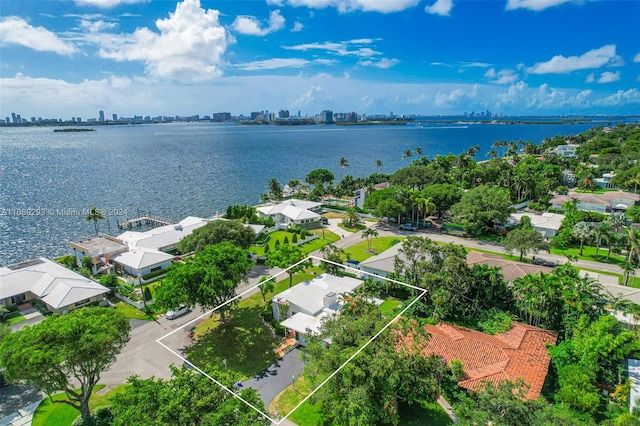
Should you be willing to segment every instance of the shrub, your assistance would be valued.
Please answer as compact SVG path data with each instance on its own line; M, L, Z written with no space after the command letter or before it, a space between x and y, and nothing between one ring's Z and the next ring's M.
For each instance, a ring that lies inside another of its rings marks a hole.
M280 244L280 240L276 240L275 244L274 245L274 249L277 250L279 248Z
M506 332L511 328L512 322L512 317L507 313L496 309L492 309L482 314L478 326L480 330L488 334L494 335L498 333Z
M290 244L289 243L289 239L287 235L285 235L283 240L283 244L286 245Z
M298 234L293 234L292 239L292 243L294 244L298 242Z
M264 253L265 255L269 253L270 251L270 247L268 243L266 243L264 249Z
M50 312L46 304L43 302L37 299L32 299L30 302L33 307L39 312L44 315L49 314Z
M144 300L147 301L151 300L152 298L152 294L151 289L147 286L145 287L143 292L144 296Z
M62 264L66 267L70 269L74 270L78 268L78 266L76 262L75 256L71 255L67 255L58 259L58 262Z
M0 306L0 323L3 323L7 321L10 313L9 309L4 306Z
M72 424L72 426L109 426L112 424L114 417L111 411L111 408L107 406L97 407L91 414L90 417L83 421L81 416L77 417Z
M101 275L99 281L103 286L107 287L113 291L113 290L117 289L118 285L118 279L115 275L109 274L104 274L106 275Z
M81 262L82 268L86 268L87 269L92 270L92 266L93 266L91 258L87 256L86 256L82 258Z
M135 289L135 287L133 284L125 283L119 283L118 288L118 293L126 297L130 297Z

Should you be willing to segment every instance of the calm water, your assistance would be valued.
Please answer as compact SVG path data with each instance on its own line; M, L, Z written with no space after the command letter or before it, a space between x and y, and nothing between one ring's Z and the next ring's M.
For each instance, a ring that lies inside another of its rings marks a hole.
M276 178L283 184L292 179L303 180L310 170L327 167L339 178L338 158L345 156L351 165L342 172L361 178L376 171L374 164L378 158L385 164L379 171L389 174L408 163L400 157L405 150L420 147L427 156L451 153L457 154L472 145L480 145L482 152L477 159L482 160L493 142L500 139L542 141L545 137L576 134L601 123L585 125L488 125L411 127L407 126L357 126L267 127L203 124L166 124L131 126L101 126L94 132L72 133L54 133L52 128L4 128L0 130L0 266L26 260L38 256L54 256L66 253L66 242L95 233L93 222L85 222L86 210L94 205L107 213L108 221L99 222L101 231L118 235L117 222L135 216L137 210L150 210L153 214L177 221L189 215L208 217L225 210L229 204L257 204L270 178Z

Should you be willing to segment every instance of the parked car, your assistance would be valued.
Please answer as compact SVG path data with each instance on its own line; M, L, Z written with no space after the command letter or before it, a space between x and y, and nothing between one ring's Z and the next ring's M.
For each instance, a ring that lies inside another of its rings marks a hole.
M173 309L172 309L165 314L165 317L170 320L172 320L184 315L189 312L189 310L187 306L183 304Z
M399 228L403 230L413 231L417 231L418 229L417 225L414 224L410 222L407 222L400 225Z

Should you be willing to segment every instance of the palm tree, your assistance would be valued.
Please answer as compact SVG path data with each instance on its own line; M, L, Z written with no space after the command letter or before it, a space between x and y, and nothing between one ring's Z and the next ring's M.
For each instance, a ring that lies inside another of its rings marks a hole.
M403 161L404 160L409 159L412 155L413 157L413 153L410 149L406 149L408 150L405 150L402 156Z
M423 153L422 149L419 147L418 146L415 150L415 155L417 156L421 156Z
M367 252L371 252L372 239L378 236L379 235L378 231L372 228L368 228L362 232L362 238L367 238L368 248Z
M418 209L418 213L424 212L424 215L421 215L423 220L425 219L427 214L435 212L437 210L437 206L432 202L430 197L420 197L415 200Z
M593 234L596 244L596 248L595 255L596 259L598 257L598 253L604 239L607 243L611 237L611 232L614 230L608 222L603 222L598 226L593 228Z
M350 228L355 228L360 222L361 218L357 212L354 207L352 207L347 209L342 221L344 225Z
M87 221L93 221L94 223L96 234L97 235L99 234L98 229L98 220L104 220L106 219L102 212L96 207L92 207L89 212L85 219Z
M341 173L340 180L342 180L342 172L344 167L349 167L348 161L345 157L341 157L338 162L338 164L340 168Z
M574 225L572 229L572 235L580 240L580 246L579 255L582 256L583 254L583 245L585 240L589 238L592 234L592 229L590 225L586 222L582 221Z
M383 167L383 163L382 160L377 159L376 161L375 159L375 163L376 169L381 169L379 168Z
M634 266L630 263L629 262L625 262L622 266L623 272L623 285L626 286L628 285L629 276L632 274L635 275L635 270Z
M269 182L268 187L269 193L272 198L276 201L281 201L283 197L282 188L281 184L280 183L276 178L272 178Z

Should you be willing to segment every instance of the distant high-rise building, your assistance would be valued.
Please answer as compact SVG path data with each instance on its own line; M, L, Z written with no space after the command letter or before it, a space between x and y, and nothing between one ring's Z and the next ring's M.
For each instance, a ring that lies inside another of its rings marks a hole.
M16 117L16 123L22 124L21 123L23 122L20 114L17 114Z
M8 116L5 118L5 121L8 125L10 122L10 118Z
M280 110L278 113L278 117L281 119L285 119L289 118L290 115L289 110Z
M319 121L325 123L333 123L333 111L329 110L325 110L321 112Z
M112 114L112 119L113 121L117 121L118 119L118 118L117 114L113 113L115 114Z
M14 124L17 123L17 119L16 114L12 112L11 114L12 120L12 121Z
M99 110L99 122L103 122L105 121L105 117L104 112L103 110Z

